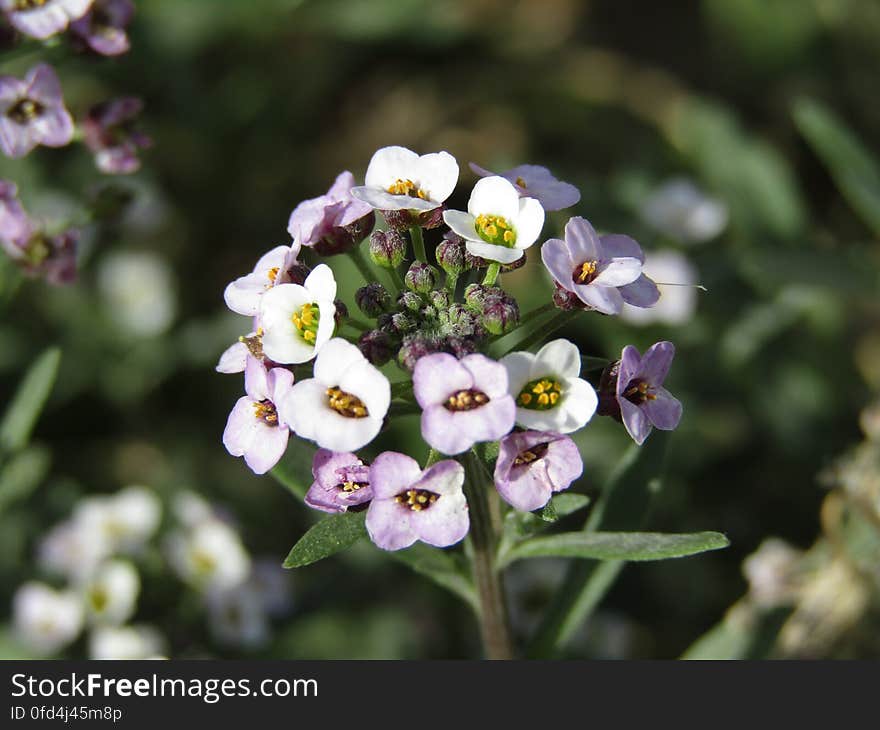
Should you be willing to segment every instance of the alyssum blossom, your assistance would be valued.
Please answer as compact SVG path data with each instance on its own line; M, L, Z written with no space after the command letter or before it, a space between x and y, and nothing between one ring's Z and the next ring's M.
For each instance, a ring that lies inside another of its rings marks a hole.
M83 624L83 608L79 597L72 591L57 591L47 585L34 581L21 585L13 597L13 624L17 635L33 650L43 655L51 654L63 648L72 642L80 632Z
M241 277L228 284L224 292L224 300L231 311L247 316L257 316L260 311L261 300L265 292L279 284L291 282L288 273L293 265L297 263L300 247L295 241L292 245L279 245L260 257L251 273Z
M130 44L126 29L133 19L135 8L132 0L94 0L89 12L71 24L71 31L78 37L94 52L106 56L115 56L125 53L129 50Z
M150 137L136 129L135 124L143 109L143 102L137 97L122 97L98 104L91 108L82 124L85 143L95 156L95 164L100 171L106 174L131 174L140 169L139 150L149 148L153 142Z
M584 427L595 413L598 403L598 397L593 387L586 381L578 377L581 369L581 356L577 347L567 339L557 339L546 344L535 354L527 352L513 352L503 357L500 362L507 370L509 391L516 403L516 421L518 425L532 429L570 433Z
M366 514L366 528L373 543L384 550L399 550L410 546L418 540L437 547L447 547L460 541L467 534L470 525L467 503L463 492L464 468L454 460L443 460L424 470L414 459L398 452L384 452L376 458L370 468L370 481L374 495Z
M585 306L611 316L620 313L624 302L641 307L653 306L660 297L656 284L642 273L643 254L638 244L626 235L598 236L588 221L578 216L569 220L565 228L565 240L551 239L545 242L541 249L542 260L554 279L563 289L576 295Z
M93 0L0 0L0 7L5 13L10 23L23 34L42 40L46 39L66 29L71 21L81 18L91 7Z
M25 156L38 145L61 147L71 142L74 134L73 119L63 103L61 87L55 71L48 64L39 64L28 71L23 81L11 76L0 76L0 148L8 157L17 158Z
M501 173L495 173L485 169L472 162L469 165L471 170L480 177L500 176L512 183L521 196L536 198L545 211L559 211L577 204L581 196L579 191L574 185L557 179L546 167L528 164L520 165Z
M356 346L340 338L334 338L324 345L314 362L314 377L296 383L286 397L279 404L279 414L299 437L316 442L320 447L340 452L352 451L363 447L375 438L381 428L391 400L389 381L379 370L369 363Z
M304 499L306 504L315 509L332 513L344 512L364 504L372 499L372 489L370 485L370 468L351 452L335 452L321 448L315 453L312 468L314 480Z
M545 216L544 210L536 198L522 197L511 182L499 175L480 179L474 187L469 200L467 212L451 210L444 211L443 220L453 231L466 240L467 249L472 255L509 265L524 256L524 251L535 243L543 227Z
M83 587L83 591L89 622L97 624L121 625L134 614L140 589L140 578L135 568L130 562L123 560L111 560L102 565Z

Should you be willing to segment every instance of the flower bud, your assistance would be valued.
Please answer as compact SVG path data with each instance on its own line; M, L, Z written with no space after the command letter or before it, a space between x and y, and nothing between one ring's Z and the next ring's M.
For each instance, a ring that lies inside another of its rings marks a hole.
M444 350L442 341L437 338L421 333L416 333L405 337L398 353L398 361L402 367L411 372L412 372L417 361L423 356Z
M391 315L390 325L388 328L392 334L402 335L414 329L416 325L412 318L402 313L396 313Z
M383 231L377 230L371 234L369 242L369 255L374 263L385 268L396 268L404 260L407 250L407 241L400 233L394 230Z
M375 224L375 214L371 211L366 215L346 226L332 228L318 241L312 247L314 251L321 256L329 256L347 252L361 243L373 228Z
M453 233L448 233L436 248L436 256L438 263L446 273L456 276L470 269L471 268L465 243L463 238Z
M358 289L355 293L355 302L363 314L370 318L378 317L381 313L389 309L391 302L391 296L384 286L377 282L374 282Z
M579 309L585 309L586 307L577 296L577 295L563 288L556 282L552 299L556 307L565 311L569 311Z
M477 346L471 337L458 337L454 336L446 338L446 350L460 359L465 356L477 352Z
M336 327L340 327L341 321L348 317L348 309L346 304L340 299L335 299L334 302L335 309L334 316Z
M476 334L479 322L478 315L460 303L453 303L447 308L440 311L438 318L443 331L450 336L470 336Z
M435 309L440 310L447 308L449 305L449 295L445 290L439 289L440 290L435 290L429 293L428 298L430 303Z
M481 322L488 332L494 335L499 335L509 332L519 323L519 308L515 299L500 290L495 290L502 293L493 293L484 300Z
M500 268L501 273L505 273L513 271L523 267L527 262L527 256L524 254L514 261L508 264L502 264L501 269Z
M467 306L473 311L482 313L484 302L489 292L489 288L477 283L466 286L464 293L464 298Z
M405 275L405 284L411 290L418 293L426 294L436 287L439 274L436 268L424 262L414 261Z
M403 308L412 312L418 312L424 305L424 301L420 295L410 291L405 291L398 297L398 305Z
M393 354L393 342L391 337L385 332L381 330L372 330L362 334L358 341L358 347L366 359L375 366L380 366L388 362L391 358Z

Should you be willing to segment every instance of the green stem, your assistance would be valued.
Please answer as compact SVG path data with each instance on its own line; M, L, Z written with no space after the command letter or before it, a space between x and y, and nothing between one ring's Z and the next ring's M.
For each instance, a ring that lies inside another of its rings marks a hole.
M375 281L375 275L369 263L360 248L357 246L348 251L350 256L365 282L370 283Z
M369 325L351 317L345 317L344 323L348 326L360 332L366 332L374 328Z
M519 327L530 322L537 317L541 316L546 313L556 309L556 305L551 301L526 313L519 321Z
M391 267L389 271L391 278L397 290L396 294L405 291L406 287L405 283L399 272L396 267Z
M440 452L435 449L431 448L428 455L427 459L425 463L425 469L435 464L441 459L442 455Z
M415 258L423 263L427 263L427 256L423 236L422 230L420 226L413 226L410 230L411 239Z
M458 278L458 274L454 273L446 272L446 278L445 285L451 296L454 297L455 292Z
M483 286L494 286L496 280L500 272L501 263L496 262L492 262L488 268L482 283Z
M572 311L560 311L551 317L537 330L533 332L519 343L518 350L527 350L535 344L550 337L554 333L573 319L579 313L576 309Z
M470 453L466 458L466 470L465 489L470 512L471 526L469 536L470 550L474 580L478 592L480 629L487 659L513 659L514 653L505 602L502 575L496 566L494 559L497 537L493 524L492 510L488 501L485 481L481 477L476 455Z

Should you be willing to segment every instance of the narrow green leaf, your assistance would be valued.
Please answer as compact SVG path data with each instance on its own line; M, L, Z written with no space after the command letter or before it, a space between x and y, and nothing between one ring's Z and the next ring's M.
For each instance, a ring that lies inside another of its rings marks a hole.
M585 495L574 493L564 493L555 495L545 508L536 512L521 512L513 509L505 515L502 532L497 551L497 560L502 560L512 547L524 539L535 535L547 529L552 523L585 507L589 504L590 498Z
M559 519L587 507L591 501L589 496L583 494L571 492L563 492L554 496L551 501L554 510Z
M582 366L581 367L581 372L585 372L603 369L607 367L611 362L606 358L603 358L591 356L582 356L581 359Z
M725 547L730 543L725 536L716 532L705 532L684 534L635 532L573 532L529 539L512 548L505 557L504 565L520 559L546 557L566 557L599 560L647 561L684 557Z
M300 500L303 500L313 480L311 469L315 448L302 440L293 438L289 441L286 453L279 463L270 471L271 475L284 487Z
M452 592L471 606L474 610L478 610L478 603L476 594L466 566L458 553L433 548L422 543L417 543L407 549L388 553L390 557L406 565L416 572L429 578L442 587Z
M46 350L36 360L26 374L0 422L0 449L10 452L18 450L27 444L36 421L48 398L56 379L61 356L60 349L52 347Z
M333 515L323 519L309 529L291 550L283 564L285 568L303 567L347 549L363 538L367 536L364 512L353 513L348 512Z
M559 516L551 499L541 510L540 510L535 513L543 522L553 523L559 520Z
M14 502L25 498L39 486L47 476L51 460L48 449L34 446L26 449L12 456L0 472L0 512Z

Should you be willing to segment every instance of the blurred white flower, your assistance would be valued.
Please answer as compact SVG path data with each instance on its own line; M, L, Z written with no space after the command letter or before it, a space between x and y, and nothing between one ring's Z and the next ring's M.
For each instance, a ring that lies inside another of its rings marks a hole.
M680 325L689 321L695 313L699 291L694 286L697 282L697 272L695 268L685 256L673 250L646 252L646 258L642 268L643 273L656 282L660 291L660 298L654 306L649 308L635 307L625 303L620 316L629 323L640 325L659 323L671 325Z
M161 505L155 494L145 486L128 486L112 496L87 497L78 504L73 517L74 521L81 525L81 529L93 531L108 542L111 553L120 552L135 553L142 549L157 530L161 517Z
M270 636L270 628L262 596L249 583L232 590L220 591L209 594L207 604L211 631L217 641L223 644L244 648L256 648L265 644Z
M84 586L83 593L90 623L119 625L131 618L135 611L140 590L140 579L137 571L131 563L121 560L115 560L102 564Z
M684 178L673 178L664 183L648 196L641 206L639 214L644 222L660 232L688 243L700 243L716 237L726 227L728 219L728 210L723 202L708 196L689 180Z
M69 591L57 591L47 585L37 582L28 582L18 589L13 598L13 623L16 634L21 641L40 655L46 656L56 653L68 645L78 636L83 624L83 607L80 597Z
M89 637L89 658L97 660L131 660L164 658L165 641L160 632L152 626L144 625L133 625L118 627L100 627L92 631Z
M289 570L284 569L276 558L261 558L254 561L251 573L247 584L259 598L264 609L268 615L277 617L285 615L292 607L291 575Z
M175 494L172 504L172 511L176 519L185 526L191 527L201 522L209 520L214 518L214 513L212 508L206 500L196 493L191 491L185 491Z
M121 329L139 337L150 337L166 332L176 315L177 304L172 271L164 259L152 252L131 252L124 251L106 255L98 267L98 285L109 315Z
M250 570L250 559L236 531L219 519L210 519L190 526L171 535L168 542L168 558L172 566L183 580L206 592L223 591L240 586L248 577Z
M51 529L40 541L37 549L39 565L46 570L66 577L74 582L79 582L93 573L101 561L111 553L111 543L102 531L93 529L82 521L70 519L60 523Z
M746 558L742 565L742 571L749 584L749 595L759 606L770 607L794 601L794 574L798 563L803 553L779 538L771 537L763 541L757 550Z

